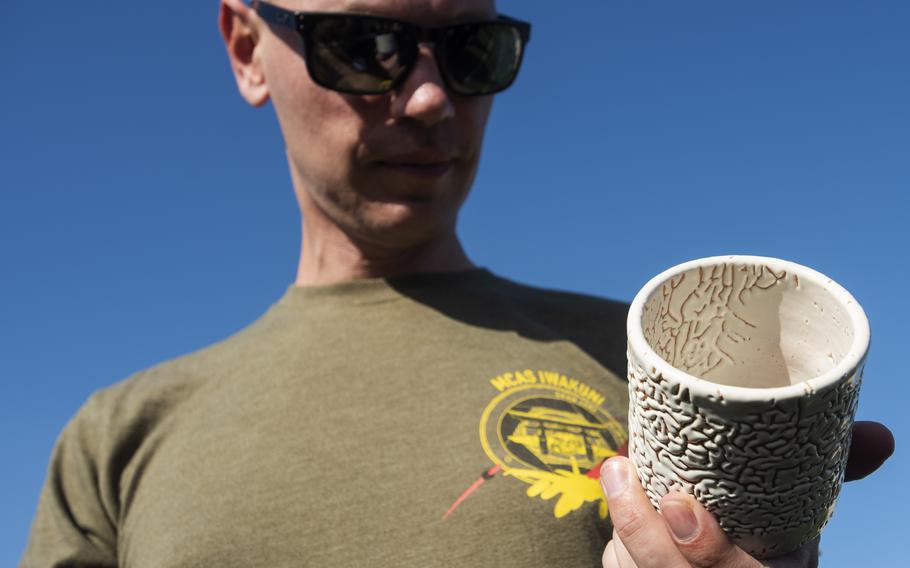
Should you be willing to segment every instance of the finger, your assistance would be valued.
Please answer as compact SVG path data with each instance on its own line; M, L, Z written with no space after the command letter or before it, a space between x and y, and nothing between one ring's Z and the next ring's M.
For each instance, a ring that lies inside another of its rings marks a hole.
M612 542L615 543L614 552L619 568L637 568L634 560L629 553L618 534L614 530Z
M610 540L604 550L602 558L602 568L618 568L618 563L616 560L614 549L614 540Z
M628 553L622 548L623 553L621 554L617 551L621 546L621 541L614 531L613 535L605 549L603 557L603 568L637 568Z
M614 528L624 547L638 568L671 568L688 566L671 538L661 517L654 508L643 489L628 458L622 457L613 457L601 467L601 480L608 502L608 507ZM618 552L619 542L613 548Z
M687 561L696 568L720 567L729 568L759 568L763 565L732 543L711 514L706 510L691 496L680 493L670 493L661 500L661 513L671 534L679 550Z
M845 472L845 481L861 479L878 469L894 452L895 444L894 437L888 428L878 422L865 422L861 421L854 424L851 445Z

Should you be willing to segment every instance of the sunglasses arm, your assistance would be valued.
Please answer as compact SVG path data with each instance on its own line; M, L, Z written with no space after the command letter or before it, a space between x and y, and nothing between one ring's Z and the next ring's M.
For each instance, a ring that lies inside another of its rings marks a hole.
M297 13L273 5L259 0L252 0L250 5L262 19L269 23L288 27L297 30L299 27Z

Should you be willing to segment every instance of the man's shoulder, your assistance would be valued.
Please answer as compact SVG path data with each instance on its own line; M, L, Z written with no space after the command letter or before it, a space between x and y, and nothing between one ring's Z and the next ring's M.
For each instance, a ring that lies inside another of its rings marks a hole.
M206 371L207 361L212 361L215 353L223 351L225 346L231 343L232 337L224 340L154 364L136 371L124 378L94 392L78 412L76 420L89 421L105 427L116 428L146 428L178 410L192 400L193 396L210 381L217 379L217 375Z
M629 304L623 301L577 292L533 286L498 277L498 294L508 309L519 317L530 321L551 333L553 337L570 341L620 376L625 376L626 356L626 323Z
M519 282L496 275L496 289L503 302L512 309L549 326L582 330L585 334L605 335L625 335L625 327L629 306L627 302L564 289L546 288Z
M560 289L539 287L514 281L497 275L498 282L514 303L525 306L531 309L538 309L558 316L572 318L579 318L583 321L589 321L597 317L605 317L625 321L629 307L629 303L624 301L578 292Z
M169 358L136 371L125 378L93 393L80 411L82 415L87 414L103 421L126 425L136 422L156 422L190 404L197 393L217 387L219 383L230 379L231 371L239 368L266 345L275 326L268 313L255 321L217 341L208 344L186 353Z

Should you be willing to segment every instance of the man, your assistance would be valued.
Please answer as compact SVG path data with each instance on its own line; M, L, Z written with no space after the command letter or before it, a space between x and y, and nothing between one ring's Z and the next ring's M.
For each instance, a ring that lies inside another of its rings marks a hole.
M492 0L284 0L247 6L240 0L221 0L220 25L240 93L254 107L272 101L285 140L291 177L303 219L303 238L296 282L266 314L239 334L195 353L158 365L94 395L67 426L55 448L23 566L590 566L602 561L605 566L758 566L725 538L710 515L683 495L668 496L666 521L648 503L621 454L626 440L625 304L577 295L540 290L507 281L474 266L456 238L456 218L474 177L493 94L507 87L516 75L530 31L524 23L497 18ZM872 471L884 458L881 451L853 464ZM788 560L811 564L815 543Z

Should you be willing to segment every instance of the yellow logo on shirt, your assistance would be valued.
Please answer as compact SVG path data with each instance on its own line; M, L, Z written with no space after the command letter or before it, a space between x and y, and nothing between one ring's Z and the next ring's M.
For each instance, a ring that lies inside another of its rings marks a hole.
M556 372L523 370L499 375L489 381L499 393L489 404L482 414L479 431L483 449L495 465L481 476L480 483L501 471L504 476L516 478L529 485L526 492L529 497L547 500L557 498L553 511L556 518L561 518L588 503L598 503L600 518L606 518L607 506L598 480L600 466L605 460L617 454L625 446L627 435L621 424L600 405L606 400L603 394L581 381ZM467 495L463 494L446 514L450 514ZM469 492L479 486L476 481Z

